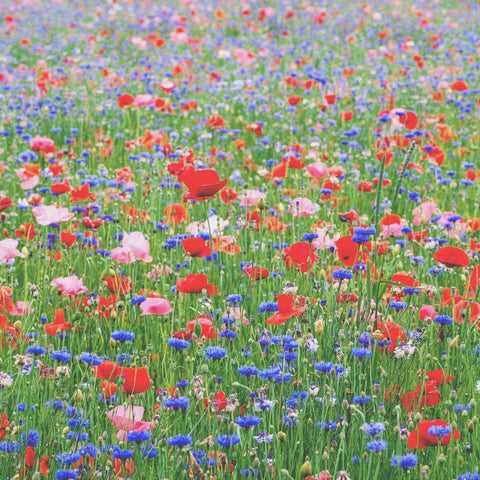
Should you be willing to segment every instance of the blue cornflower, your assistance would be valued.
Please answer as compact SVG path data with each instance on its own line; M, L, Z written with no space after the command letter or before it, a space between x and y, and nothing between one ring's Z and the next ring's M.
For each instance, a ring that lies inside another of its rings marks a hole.
M223 348L218 346L210 346L205 348L204 352L206 356L210 359L217 360L225 357L227 353L226 349Z
M149 440L151 436L151 433L147 430L143 430L145 431L133 431L127 432L127 441L130 442L140 442Z
M55 480L61 480L76 479L78 476L80 472L79 470L57 470L55 473Z
M302 240L309 242L311 242L316 239L318 238L318 234L311 232L307 232L302 235Z
M259 370L254 366L242 366L237 369L238 373L247 377L247 378L251 376L255 376L259 374Z
M232 304L235 303L239 303L243 302L243 298L242 295L238 294L230 294L232 295L228 295L226 299L227 302Z
M407 303L405 302L403 302L394 300L390 302L390 308L399 310L403 310L407 307Z
M352 403L362 404L366 404L370 402L371 398L368 394L364 397L357 395L358 396L354 396L352 400L354 402Z
M349 271L351 270L343 269L336 269L338 270L334 270L332 274L333 278L341 280L345 280L344 279L348 280L353 278L353 272Z
M67 350L59 350L57 351L53 351L50 355L52 359L52 360L56 360L63 363L68 363L71 359L71 352Z
M334 364L333 362L329 362L321 361L315 364L315 369L318 371L326 373L330 373L333 369L334 371Z
M355 227L353 231L354 235L361 235L368 236L372 236L376 234L376 229L373 227Z
M189 342L185 340L172 337L167 340L168 345L174 348L179 349L186 349L190 346L190 342Z
M120 330L116 330L118 331L113 331L110 336L111 338L112 339L116 341L121 342L133 341L135 338L135 333L133 332L126 331Z
M474 473L467 472L462 474L457 477L457 480L480 480L480 473L478 473L474 472Z
M56 455L56 458L60 465L65 466L71 465L79 461L82 455L78 452L74 452L72 453L60 453Z
M353 347L351 350L352 355L358 358L361 358L372 357L373 353L370 349L362 347Z
M247 429L260 424L261 423L261 419L257 416L252 415L248 415L244 417L236 417L234 422L242 428L247 428Z
M388 444L387 441L383 440L378 440L378 439L371 442L368 442L366 446L367 449L373 452L378 453L386 449Z
M241 443L241 439L240 438L237 434L233 434L232 436L228 436L227 434L216 437L216 441L219 446L223 447L228 448L236 444Z
M436 315L434 319L435 322L441 325L451 325L453 322L453 318L447 315Z
M29 353L33 355L41 355L45 354L46 350L44 347L36 345L31 346L27 347L27 353Z
M259 306L259 313L270 312L277 312L279 308L276 302L272 302L270 301L268 302L262 302Z
M188 397L173 397L171 398L163 398L162 403L165 408L180 409L187 409L190 403Z
M446 425L445 427L438 425L433 425L435 426L431 426L428 430L428 434L432 436L434 436L443 437L451 434L452 429L450 425Z
M376 437L386 430L386 428L384 424L380 422L372 422L368 424L366 423L361 426L361 429L369 436Z
M30 430L28 433L27 442L27 446L33 447L34 449L37 445L39 440L39 432L35 430Z
M127 449L123 450L117 447L117 448L114 449L113 454L113 458L124 459L128 459L133 457L133 450Z
M178 435L176 436L167 438L167 443L172 446L182 447L190 445L193 441L192 436L188 435Z
M405 455L404 456L394 455L391 460L391 465L395 467L396 467L400 466L403 470L407 470L411 468L414 468L417 464L418 459L417 455L413 454L414 453L410 453Z

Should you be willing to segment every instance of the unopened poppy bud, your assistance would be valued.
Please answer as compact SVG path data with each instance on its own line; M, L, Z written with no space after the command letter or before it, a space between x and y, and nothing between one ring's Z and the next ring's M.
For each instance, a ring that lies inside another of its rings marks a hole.
M325 323L322 318L320 318L314 323L315 333L320 334L318 335L322 334L325 328Z
M392 249L392 253L394 256L398 256L400 254L401 250L401 249L400 245L396 244Z
M281 431L278 434L278 438L281 443L282 441L282 443L286 441L287 437L285 433Z
M65 427L62 432L62 435L66 436L70 431L70 428L69 427Z
M110 346L113 348L115 347L116 343L116 341L115 340L111 338L109 341Z
M200 338L202 333L202 327L200 323L198 322L196 322L194 328L194 333L197 338Z
M456 335L451 341L449 344L449 348L454 348L458 345L459 339L459 335Z
M27 248L25 247L23 247L21 251L22 254L26 257L27 257L29 253Z
M79 389L77 389L75 393L74 398L77 402L81 402L83 399L83 394L81 390Z
M16 331L20 331L22 327L22 322L18 320L13 323L15 324L13 324Z
M312 467L311 462L307 460L307 461L304 462L300 469L300 474L304 476L308 476L312 474Z

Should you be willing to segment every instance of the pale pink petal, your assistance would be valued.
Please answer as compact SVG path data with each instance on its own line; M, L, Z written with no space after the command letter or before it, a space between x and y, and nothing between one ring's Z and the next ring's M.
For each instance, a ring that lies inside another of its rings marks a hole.
M172 312L172 308L168 300L160 298L150 297L144 301L140 304L141 312L142 310L141 316L155 314L160 315L164 315L168 314Z

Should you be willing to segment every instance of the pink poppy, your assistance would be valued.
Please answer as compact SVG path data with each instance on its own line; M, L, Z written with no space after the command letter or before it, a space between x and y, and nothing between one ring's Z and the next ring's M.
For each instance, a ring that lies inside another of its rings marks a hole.
M153 106L155 101L153 95L149 94L140 94L136 96L134 100L133 105L137 107L146 106Z
M416 225L424 224L428 222L436 211L438 207L436 203L432 201L426 201L419 206L415 208L412 212L414 216L412 223Z
M67 296L74 296L83 293L88 293L89 291L87 287L83 285L83 281L75 275L68 277L60 277L53 280L50 284L52 286L58 287L62 295Z
M386 239L393 236L394 237L398 237L402 236L403 232L402 233L403 226L399 223L391 223L393 224L386 225L382 225L381 228L381 236L385 239Z
M328 172L328 167L322 162L315 162L306 166L307 171L315 178L321 178L325 176Z
M425 321L433 320L437 315L438 313L432 305L427 305L425 304L420 308L419 315L420 320Z
M47 137L42 137L38 135L37 135L30 140L30 147L31 147L33 151L38 151L53 147L55 142L51 139Z
M39 183L39 176L35 175L31 175L25 168L20 168L22 169L15 169L15 172L20 180L22 181L21 186L22 190L30 190L36 187Z
M338 233L333 234L331 238L326 228L317 228L316 232L319 237L313 241L312 244L316 249L327 249L331 247L335 247L336 241L340 238L340 234Z
M240 202L240 206L244 207L251 206L257 206L260 200L266 198L266 193L262 192L258 190L246 190L237 197Z
M69 211L68 208L63 207L59 207L55 205L45 206L47 205L41 205L32 209L32 212L36 219L38 224L43 226L47 226L54 223L58 223L70 220L74 215L74 213Z
M24 257L24 255L17 249L18 241L11 239L5 239L0 242L0 262L17 257Z
M141 316L154 314L161 315L166 315L172 312L171 306L168 300L161 298L150 297L148 298L140 304L141 312L142 310Z
M311 216L319 210L319 206L307 198L303 197L299 197L292 200L288 209L288 212L293 214L294 218L301 217Z
M139 432L147 430L152 430L156 425L152 422L141 421L144 413L144 408L139 406L116 406L112 411L107 412L107 416L112 423L118 430L117 437L120 442L124 442L126 439L127 433L132 431Z
M111 251L111 258L121 263L132 263L137 260L141 260L148 263L152 261L152 258L149 254L150 246L148 241L141 232L133 232L129 233L124 233L123 246L115 248Z

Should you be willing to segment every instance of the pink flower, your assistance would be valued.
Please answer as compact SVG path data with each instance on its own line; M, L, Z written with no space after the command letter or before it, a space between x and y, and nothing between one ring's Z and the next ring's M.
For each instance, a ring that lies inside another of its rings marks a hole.
M420 320L425 321L433 320L437 315L438 314L435 309L432 305L425 305L425 304L420 308L419 315Z
M120 442L126 441L127 432L133 431L138 432L148 430L152 430L155 426L155 424L151 422L146 422L141 420L144 412L144 408L137 406L116 406L112 411L107 412L107 416L115 427L119 430L117 437Z
M65 296L73 296L77 295L81 293L88 293L89 291L87 287L83 285L83 281L75 275L68 277L60 277L53 280L50 285L54 286L59 288L61 294Z
M252 53L242 48L238 48L234 50L234 52L235 58L237 62L243 65L247 66L252 64L255 60L255 55Z
M11 259L17 257L24 257L24 255L16 248L18 244L18 240L9 239L5 239L0 242L0 262Z
M39 181L39 176L33 175L33 176L24 168L20 168L22 169L15 169L15 172L20 180L22 181L21 186L22 190L29 190L34 188L38 185Z
M45 206L47 205L40 205L40 206L33 208L32 212L36 219L38 223L43 226L47 226L51 224L58 223L70 220L74 215L74 213L69 211L68 208L63 207L59 207L55 205Z
M213 237L218 237L222 235L225 228L229 226L229 221L225 220L221 217L217 215L212 215L204 222L193 222L186 227L186 232L195 235L201 232L206 232L211 233Z
M336 233L330 238L328 229L324 228L317 228L316 233L320 236L312 242L313 246L318 249L327 249L331 247L335 247L335 242L340 238L340 234Z
M260 200L266 198L266 193L262 192L258 190L245 190L244 193L238 196L238 200L240 201L240 206L244 207L251 206L257 206Z
M43 150L46 148L53 147L55 142L51 139L47 137L42 137L38 135L35 136L35 137L30 140L30 147L31 147L33 151L38 151Z
M319 206L307 198L303 197L299 197L292 200L288 210L289 213L292 213L295 218L300 217L310 216L319 210Z
M152 261L152 258L149 254L150 246L148 241L141 232L133 232L129 233L124 233L123 246L115 248L111 251L111 257L112 259L121 263L132 263L137 260L141 260L148 263Z
M414 225L418 225L427 223L431 218L437 209L437 204L432 201L426 201L412 211L414 218L412 222Z
M154 97L150 94L140 94L135 97L135 99L133 105L137 107L146 106L153 106L155 101Z
M402 236L403 232L402 231L403 227L401 224L397 223L393 223L393 224L386 225L382 225L381 228L381 236L385 239L386 239L393 236L394 237L398 237Z
M328 169L326 165L322 162L316 162L310 164L306 166L307 171L315 178L321 178L327 174L328 173Z
M172 312L171 306L168 300L161 298L149 297L144 301L140 304L141 312L142 310L141 316L154 314L161 315L166 315Z

